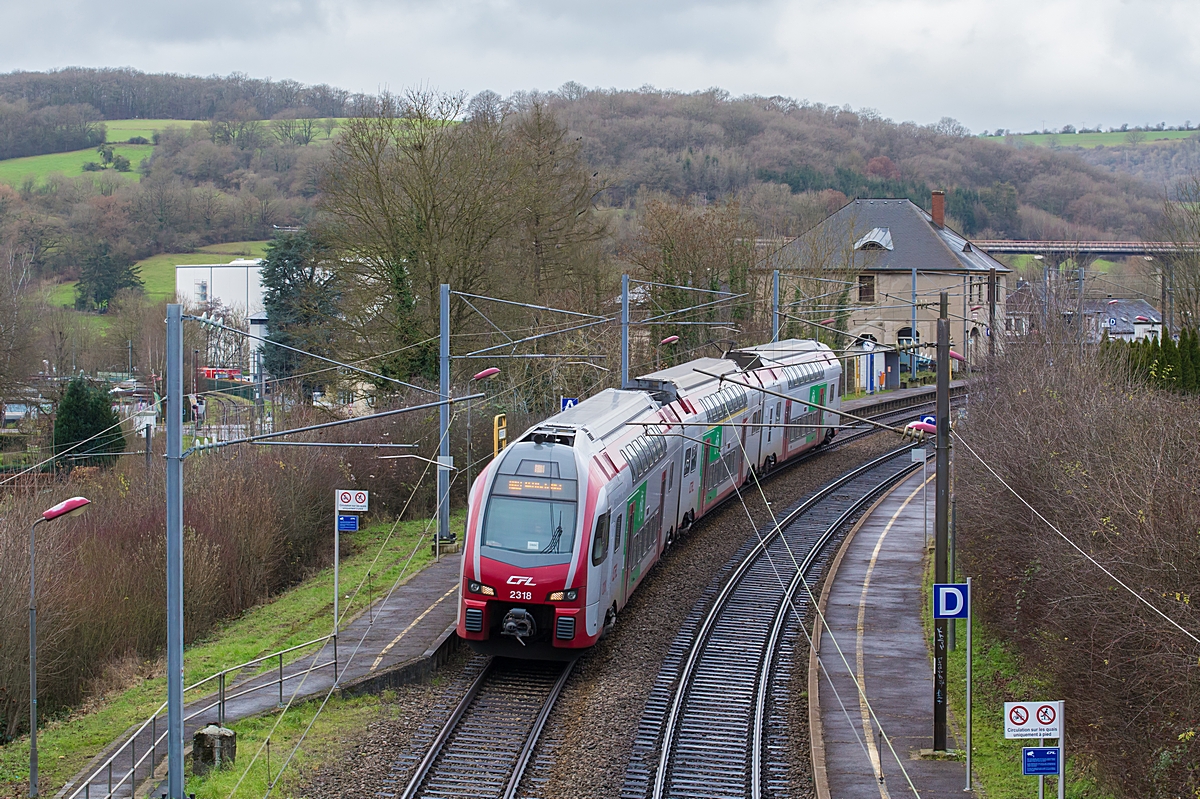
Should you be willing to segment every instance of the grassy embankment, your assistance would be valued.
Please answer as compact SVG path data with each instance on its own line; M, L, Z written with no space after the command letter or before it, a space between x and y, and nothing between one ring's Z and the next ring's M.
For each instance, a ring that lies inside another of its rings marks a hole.
M219 627L203 641L189 646L185 652L185 683L189 685L225 668L327 635L332 625L332 568L327 568L270 601ZM166 699L162 661L124 664L123 670L105 678L121 685L66 718L46 719L39 729L40 776L44 792L56 791L126 728L145 720ZM343 557L340 566L341 593L348 596L362 583L362 593L342 605L347 621L366 607L369 594L377 599L396 581L411 553L412 561L404 575L405 581L431 561L428 519L400 523L384 547L391 523L375 523L354 534L343 534L354 554ZM0 796L20 796L28 777L29 742L27 736L0 748ZM321 752L323 734L337 729L330 719L349 718L378 703L375 699L339 702L337 714L326 715L310 735L314 752ZM255 730L269 729L271 721L251 720L235 727L243 737L241 751L253 751ZM311 717L312 711L295 714L281 727L285 732ZM295 660L312 655L314 647L284 656ZM461 511L453 516L451 525L462 525ZM208 692L199 690L189 701ZM365 579L370 570L370 593ZM383 546L379 561L371 565Z
M1035 701L1056 699L1045 681L988 628L977 620L973 624L973 717L972 764L977 794L992 799L1025 799L1036 794L1037 778L1022 776L1022 748L1037 744L1031 740L1004 739L1003 704L1008 701ZM956 647L948 655L948 691L952 713L959 727L966 722L966 621L958 620L955 632ZM1066 792L1067 799L1111 799L1095 784L1082 761L1070 752L1068 736L1068 774ZM932 641L932 605L933 561L931 547L926 565L922 616L927 634L927 644ZM1055 778L1046 778L1046 796L1057 795L1057 785ZM963 743L965 731L956 728L955 734Z
M1012 139L1017 145L1052 147L1069 147L1094 148L1098 146L1125 146L1129 144L1126 132L1103 132L1101 133L1086 133L1066 134L1058 133L1014 135L1004 140ZM1157 131L1150 130L1138 132L1144 134L1141 144L1151 144L1155 142L1185 139L1199 135L1197 130L1184 131L1172 130Z
M128 157L132 166L131 171L122 173L110 168L101 172L84 172L83 165L89 161L100 162L100 156L94 148L74 151L0 160L0 182L16 187L22 184L27 178L32 178L36 184L44 183L47 177L56 172L70 178L86 175L98 176L107 173L132 181L140 180L141 174L136 170L142 160L150 157L153 145L113 144L113 152Z

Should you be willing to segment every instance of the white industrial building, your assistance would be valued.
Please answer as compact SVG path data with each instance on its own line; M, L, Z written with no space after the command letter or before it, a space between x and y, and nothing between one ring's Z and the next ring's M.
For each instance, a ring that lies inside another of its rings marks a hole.
M206 309L210 303L219 301L221 305L244 316L249 325L249 332L256 337L265 338L267 334L267 322L263 299L261 276L262 259L237 259L225 264L176 264L176 298L187 308L194 310ZM262 346L260 341L252 339L250 345L251 380L258 380L258 352Z

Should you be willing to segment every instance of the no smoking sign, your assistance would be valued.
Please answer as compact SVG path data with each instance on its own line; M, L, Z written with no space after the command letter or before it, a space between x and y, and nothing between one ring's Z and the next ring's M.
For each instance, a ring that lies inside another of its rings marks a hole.
M369 498L369 492L362 490L340 489L335 491L336 511L359 512L365 512L368 510Z

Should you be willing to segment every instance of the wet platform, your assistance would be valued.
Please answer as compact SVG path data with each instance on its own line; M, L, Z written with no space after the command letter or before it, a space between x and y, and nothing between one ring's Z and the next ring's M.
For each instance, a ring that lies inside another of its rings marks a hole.
M809 693L813 743L814 778L819 799L886 799L919 794L921 798L974 796L967 791L964 761L923 759L920 752L933 747L933 677L931 643L922 619L924 569L933 535L935 491L933 461L929 461L925 486L919 469L876 504L839 551L821 596L826 624L820 624L819 650L810 656ZM959 720L951 717L948 748L961 749Z

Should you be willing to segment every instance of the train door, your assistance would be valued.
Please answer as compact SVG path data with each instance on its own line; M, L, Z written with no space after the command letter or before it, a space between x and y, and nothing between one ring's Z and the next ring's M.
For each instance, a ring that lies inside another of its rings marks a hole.
M718 487L723 480L718 478L722 461L722 426L717 426L700 436L705 443L702 449L702 466L701 489L703 493L701 499L700 506L702 510L706 510L716 499L718 494Z
M625 601L624 586L624 565L626 557L627 536L623 536L623 528L624 514L618 513L613 528L613 553L611 571L612 599L609 604L602 605L606 608L614 602L618 608L623 607ZM606 563L604 569L610 568Z
M645 519L647 503L647 482L643 482L641 486L626 500L627 533L625 537L625 551L623 577L621 584L621 605L625 602L640 578L640 557L641 541L645 534Z
M812 404L810 413L807 414L811 424L824 426L824 412L818 406L825 406L826 387L824 384L811 386L809 399ZM806 443L811 443L815 441L819 441L823 433L822 427L807 429Z
M657 513L655 538L656 544L656 555L661 552L665 544L663 533L665 522L668 480L668 470L664 469L661 474L659 501Z

